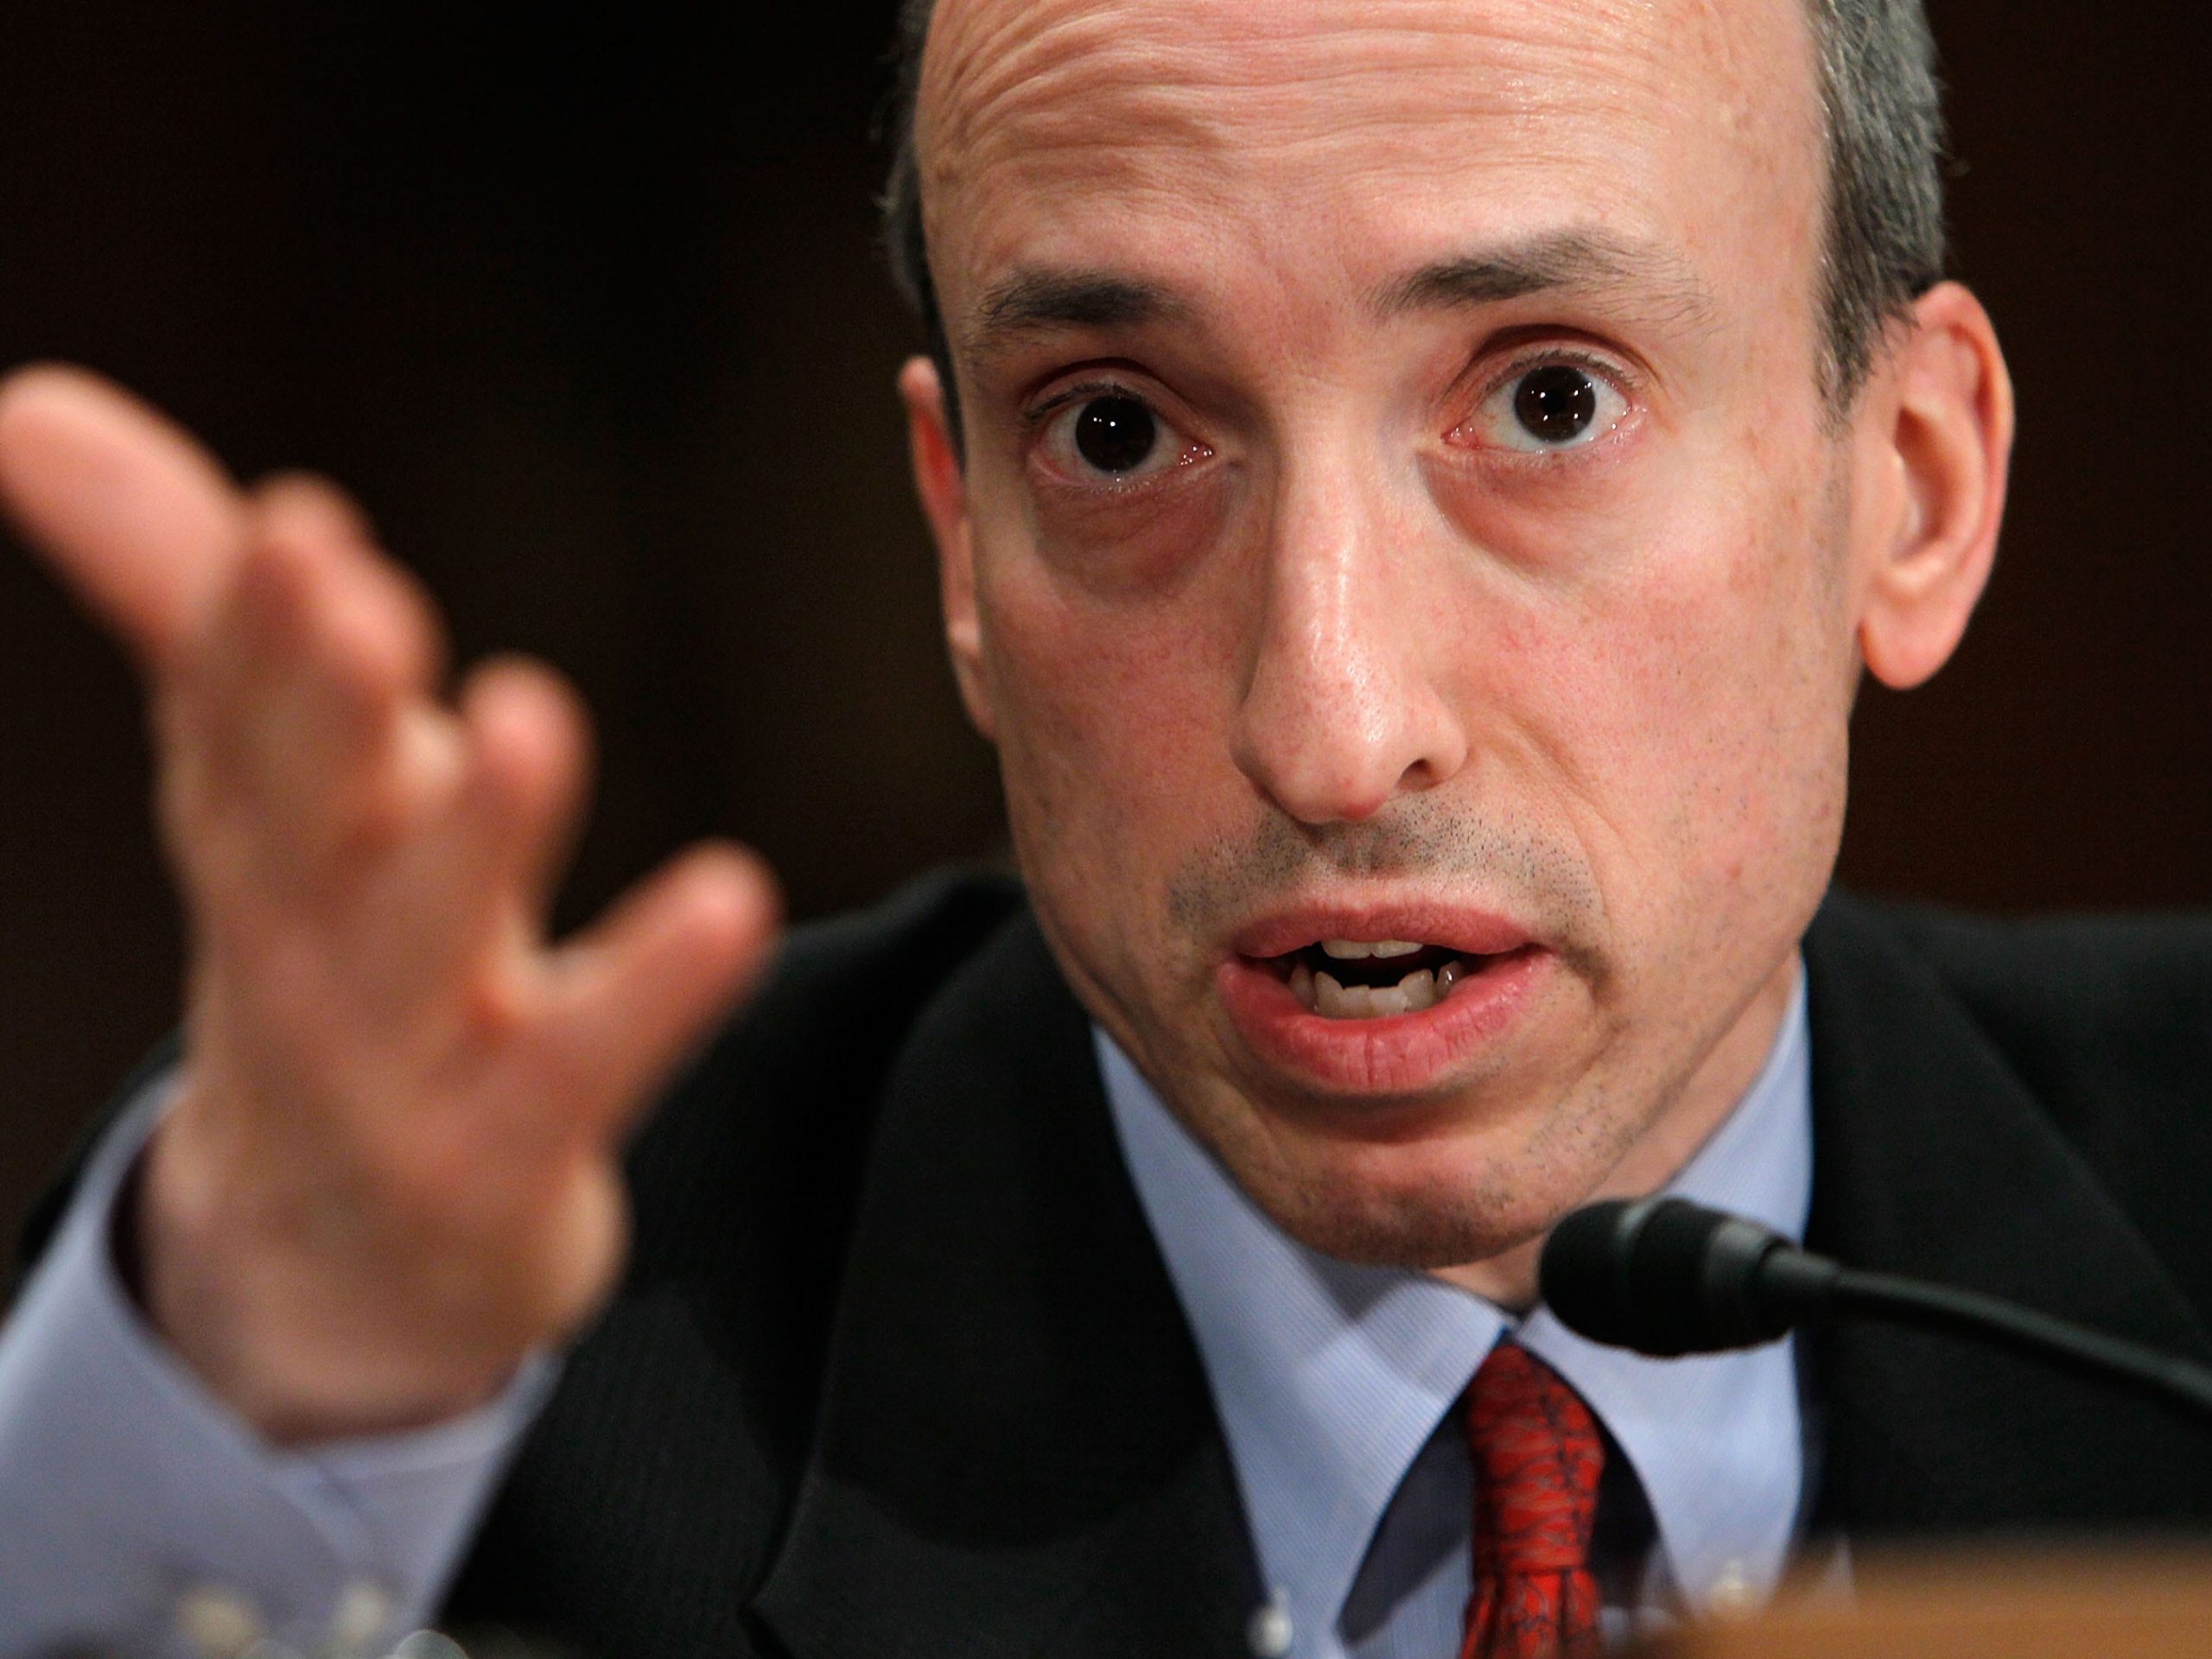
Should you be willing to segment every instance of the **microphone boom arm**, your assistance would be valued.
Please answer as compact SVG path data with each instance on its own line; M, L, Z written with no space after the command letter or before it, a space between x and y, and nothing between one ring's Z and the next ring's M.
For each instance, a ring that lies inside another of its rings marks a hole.
M2045 1360L2085 1379L2122 1381L2178 1405L2212 1424L2212 1372L2197 1364L1996 1297L1885 1274L1843 1268L1832 1281L1828 1298L1840 1308L1929 1331L1985 1338L2012 1351Z

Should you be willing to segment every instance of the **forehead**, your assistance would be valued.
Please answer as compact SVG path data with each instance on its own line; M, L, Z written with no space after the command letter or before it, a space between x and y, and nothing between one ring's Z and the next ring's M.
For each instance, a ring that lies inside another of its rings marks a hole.
M1820 130L1812 40L1798 0L941 0L924 58L918 137L932 266L949 313L1019 268L1096 267L1187 276L1181 286L1234 285L1235 273L1262 273L1276 283L1387 281L1390 261L1464 243L1522 244L1571 232L1694 252L1725 281L1730 266L1809 264L1821 194Z

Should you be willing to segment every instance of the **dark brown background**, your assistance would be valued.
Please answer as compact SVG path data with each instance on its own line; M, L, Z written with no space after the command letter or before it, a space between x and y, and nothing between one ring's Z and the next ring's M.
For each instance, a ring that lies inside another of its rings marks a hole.
M988 753L963 727L937 640L929 560L907 491L889 378L912 338L874 253L872 112L881 93L888 1L593 10L386 0L185 7L80 0L10 9L0 42L0 362L58 354L96 364L176 410L244 471L315 465L353 484L447 606L462 655L512 645L545 654L581 683L603 734L602 787L563 912L573 922L683 840L737 833L766 849L801 916L862 900L929 863L988 849L999 823ZM1864 704L1845 873L1863 886L2006 908L2202 902L2211 893L2212 589L2198 531L2211 372L2202 327L2203 10L2164 1L1935 0L1962 164L1953 190L1960 267L1989 301L2011 352L2024 410L2013 510L1995 588L1960 660L1928 691ZM86 1114L175 1015L178 932L147 825L137 692L119 659L13 547L0 547L0 1224L11 1224Z

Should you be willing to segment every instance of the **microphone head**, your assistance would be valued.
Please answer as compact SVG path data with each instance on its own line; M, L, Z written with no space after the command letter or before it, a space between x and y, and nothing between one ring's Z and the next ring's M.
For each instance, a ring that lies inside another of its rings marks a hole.
M1785 1239L1751 1222L1672 1197L1632 1201L1604 1201L1576 1211L1557 1224L1539 1261L1542 1300L1567 1327L1593 1340L1661 1357L1758 1345L1787 1332L1800 1309L1794 1299L1762 1296L1762 1271L1777 1251L1796 1254Z

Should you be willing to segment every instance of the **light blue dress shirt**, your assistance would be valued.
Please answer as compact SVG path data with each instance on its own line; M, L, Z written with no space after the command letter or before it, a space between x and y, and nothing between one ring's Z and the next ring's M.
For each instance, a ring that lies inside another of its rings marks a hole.
M345 1648L381 1655L398 1635L426 1624L459 1562L504 1466L550 1389L556 1367L543 1358L528 1365L499 1401L428 1431L283 1452L270 1446L203 1387L149 1329L118 1278L109 1242L117 1192L167 1102L165 1084L144 1090L97 1149L64 1223L0 1335L0 1659L77 1651L197 1659L207 1650L189 1632L235 1633L249 1615L264 1633L305 1653L343 1637Z
M109 1245L117 1194L166 1102L158 1084L137 1100L98 1148L63 1224L0 1337L0 1659L23 1659L76 1647L162 1659L198 1658L186 1627L250 1613L267 1634L306 1651L343 1629L358 1651L374 1653L430 1618L507 1463L550 1389L556 1365L535 1361L500 1400L463 1419L421 1433L283 1451L270 1447L200 1385L149 1329L119 1280ZM1290 1652L1320 1659L1455 1656L1469 1578L1467 1452L1446 1421L1471 1373L1509 1322L1486 1303L1421 1274L1346 1265L1304 1250L1273 1227L1182 1131L1128 1062L1101 1034L1098 1049L1115 1122L1135 1180L1194 1328L1225 1427L1262 1564L1290 1625ZM1634 1601L1661 1610L1773 1582L1793 1535L1802 1467L1794 1369L1787 1345L1717 1358L1654 1363L1580 1342L1539 1311L1517 1333L1575 1385L1629 1454L1656 1518L1659 1543ZM1673 1189L1800 1235L1810 1185L1809 1118L1802 989L1761 1079Z
M1255 1647L1312 1659L1448 1659L1458 1652L1471 1578L1471 1461L1455 1421L1460 1395L1493 1344L1508 1332L1567 1379L1603 1422L1633 1467L1656 1525L1656 1548L1627 1574L1631 1588L1605 1615L1609 1637L1681 1614L1763 1600L1783 1570L1799 1522L1806 1466L1794 1347L1786 1340L1744 1352L1659 1361L1582 1340L1540 1306L1519 1323L1475 1295L1415 1271L1350 1264L1306 1249L1278 1230L1182 1128L1124 1054L1101 1033L1096 1040L1113 1117L1143 1205L1190 1320L1224 1429L1274 1610L1255 1620ZM1810 1199L1812 1161L1808 1056L1802 971L1774 1047L1744 1101L1667 1189L1802 1239Z

